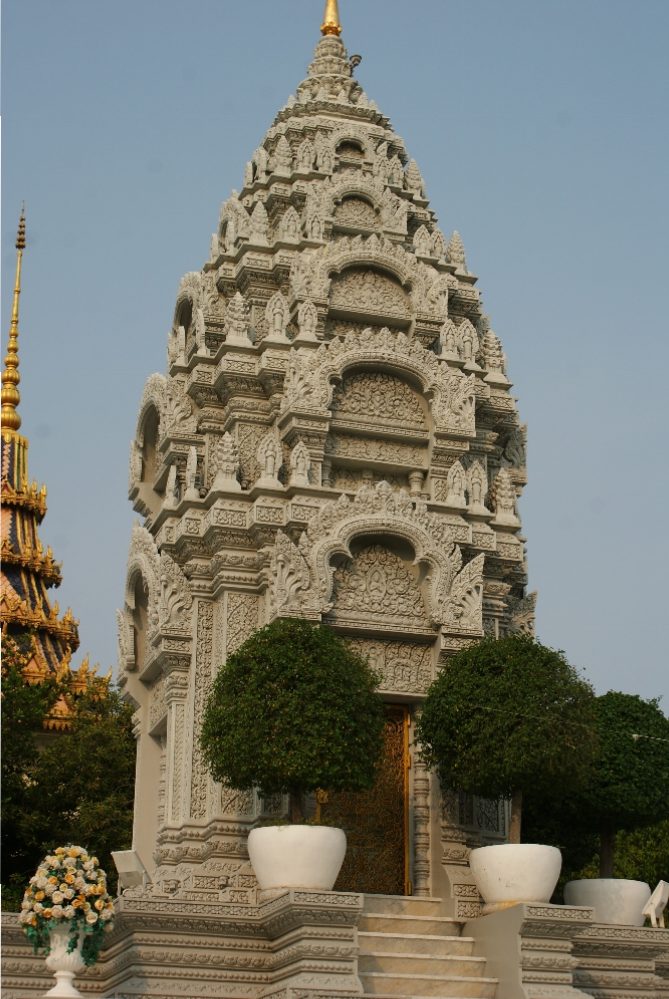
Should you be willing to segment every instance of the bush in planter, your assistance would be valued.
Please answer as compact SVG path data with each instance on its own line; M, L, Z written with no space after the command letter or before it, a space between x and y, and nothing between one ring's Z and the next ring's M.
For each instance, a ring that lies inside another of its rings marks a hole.
M304 794L319 789L356 791L372 787L381 746L384 720L382 702L375 692L378 681L365 660L356 654L330 629L297 619L278 619L255 633L231 656L216 677L204 711L201 746L213 778L241 791L258 787L263 795L287 792L290 796L290 820L295 823L304 821L303 802Z
M512 813L509 838L512 843L519 843L523 793L561 794L587 781L595 748L592 689L562 655L525 635L514 635L498 640L489 638L456 654L447 663L429 690L416 731L425 761L437 770L443 787L491 798L511 797Z
M574 819L577 824L598 832L600 841L600 877L609 878L614 876L614 855L617 833L642 828L669 818L669 720L663 713L657 700L643 700L640 696L611 691L595 699L595 716L598 745L595 766L589 779L575 799Z

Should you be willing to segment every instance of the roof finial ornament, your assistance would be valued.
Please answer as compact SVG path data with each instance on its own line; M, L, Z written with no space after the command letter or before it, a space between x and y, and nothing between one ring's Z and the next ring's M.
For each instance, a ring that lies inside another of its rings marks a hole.
M321 32L324 36L331 35L340 36L342 31L338 7L338 0L326 0L323 22L321 26Z
M17 411L20 398L18 387L20 380L19 369L18 341L19 327L19 300L21 288L21 276L22 254L25 247L25 207L22 206L16 241L17 259L14 291L5 365L1 379L2 384L1 395L2 408L1 412L2 424L3 429L14 431L18 431L21 425L21 418Z

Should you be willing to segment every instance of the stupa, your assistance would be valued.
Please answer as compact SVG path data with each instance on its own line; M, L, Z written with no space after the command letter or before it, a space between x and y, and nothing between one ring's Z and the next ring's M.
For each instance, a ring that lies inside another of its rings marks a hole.
M338 885L352 890L451 896L457 913L467 911L467 843L505 837L505 809L498 802L441 802L411 743L411 722L436 671L454 651L484 635L532 627L534 598L526 593L526 562L516 501L525 481L525 430L518 417L500 341L489 324L458 233L445 237L429 204L420 170L388 121L354 78L354 66L341 41L337 4L328 4L314 61L244 169L243 187L224 202L206 263L180 280L168 342L168 373L151 375L144 388L130 462L130 495L142 520L133 529L124 608L119 613L120 680L137 707L138 755L135 847L154 885L174 891L211 890L215 898L240 897L251 885L242 836L258 818L282 810L283 804L217 787L205 771L198 740L202 709L214 672L252 631L281 614L325 622L347 637L383 677L381 691L395 738L389 752L397 777L392 801L370 798L369 815L389 815L384 838L397 844L391 859L361 815L349 827L358 844L358 870L346 869Z
M507 816L504 803L443 796L413 744L412 723L430 681L455 651L485 635L532 629L534 615L516 502L525 482L525 430L519 419L500 341L489 324L458 233L445 237L428 202L419 168L392 127L354 78L355 64L343 46L337 0L328 0L318 45L306 78L279 113L245 169L242 189L224 201L207 261L178 285L166 374L153 374L145 385L130 460L130 495L141 520L133 527L124 604L118 615L120 681L134 705L138 752L134 839L116 922L101 963L87 973L86 994L108 997L279 999L345 999L360 995L486 999L576 999L664 995L669 974L668 931L594 925L592 909L527 903L484 917L467 862L471 845L505 840ZM216 785L205 770L198 738L205 698L218 667L254 630L278 616L295 616L330 625L367 656L379 673L388 715L384 778L357 810L344 800L333 803L356 849L333 891L260 892L248 861L245 837L255 822L284 812L285 802ZM39 994L42 970L20 947L14 927L6 989L10 999Z
M44 720L44 728L49 731L63 731L69 729L73 709L71 695L82 693L92 685L103 694L108 681L95 676L86 656L76 671L71 668L72 656L79 646L78 623L69 609L61 616L58 604L49 602L48 589L61 584L61 567L54 559L50 546L44 549L37 532L46 512L46 486L40 487L28 477L28 439L20 433L21 419L19 412L19 309L23 252L25 248L25 215L21 212L16 242L17 257L9 335L2 379L2 450L1 483L2 525L0 591L0 620L5 650L13 643L18 643L22 674L27 684L38 684L50 676L67 682L51 712Z

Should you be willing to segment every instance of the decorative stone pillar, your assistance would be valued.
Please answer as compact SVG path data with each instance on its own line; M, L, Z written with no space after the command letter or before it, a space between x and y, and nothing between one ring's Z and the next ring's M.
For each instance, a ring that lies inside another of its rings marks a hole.
M184 742L186 714L186 702L188 690L188 671L181 668L173 668L166 674L165 695L168 709L167 738L168 753L165 769L166 802L165 813L165 825L170 826L179 825L183 818L184 780L185 774L184 765L185 747Z

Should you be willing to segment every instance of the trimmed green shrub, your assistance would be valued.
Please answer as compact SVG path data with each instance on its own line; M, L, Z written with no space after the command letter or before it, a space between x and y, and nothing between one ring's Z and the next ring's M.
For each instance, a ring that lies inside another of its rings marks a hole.
M512 807L510 841L519 842L523 793L534 792L545 796L569 793L585 781L590 773L595 745L592 688L566 660L562 653L546 647L527 635L513 635L498 640L487 638L450 658L429 691L416 729L424 760L437 771L443 787L491 798L511 797Z
M290 817L292 822L303 821L303 795L318 789L355 791L371 788L382 743L383 705L375 690L379 681L363 658L357 655L331 629L295 619L278 619L252 635L220 669L206 703L200 743L212 777L242 791L258 787L262 794L289 793L291 802Z

